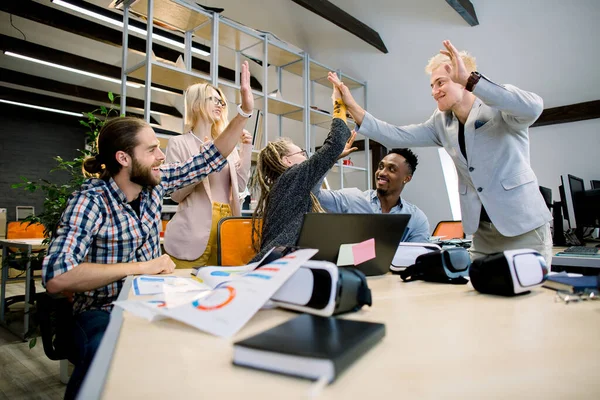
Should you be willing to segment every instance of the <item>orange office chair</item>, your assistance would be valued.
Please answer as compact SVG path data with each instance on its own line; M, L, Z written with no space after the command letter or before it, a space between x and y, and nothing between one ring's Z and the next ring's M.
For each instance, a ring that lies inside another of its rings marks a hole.
M30 269L33 271L42 269L42 263L45 249L36 250L32 250L29 261L24 253L18 249L8 247L6 260L3 260L3 267L11 268L25 272L27 268L27 262L30 261ZM44 239L44 226L39 223L32 223L20 221L13 221L8 223L6 237L8 239ZM25 295L16 295L5 299L5 312L12 304L25 301ZM35 301L36 296L33 272L29 284L31 292L30 301Z
M220 266L237 266L246 264L257 254L252 245L252 218L248 217L227 217L219 220L217 231L217 264ZM259 222L259 230L262 225Z
M461 239L465 237L461 221L440 221L436 226L433 232L432 236L437 237L441 237L442 240Z

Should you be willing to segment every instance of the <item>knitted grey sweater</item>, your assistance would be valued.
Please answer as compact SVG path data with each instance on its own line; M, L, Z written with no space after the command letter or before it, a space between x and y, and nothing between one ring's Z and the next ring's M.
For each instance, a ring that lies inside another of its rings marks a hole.
M337 160L350 136L350 131L343 119L333 118L331 125L330 132L322 147L313 154L309 159L286 170L278 179L273 186L263 220L263 229L261 239L261 249L252 261L257 261L262 258L266 251L276 246L294 246L299 236L304 214L312 211L312 206L310 194L314 187L333 166Z

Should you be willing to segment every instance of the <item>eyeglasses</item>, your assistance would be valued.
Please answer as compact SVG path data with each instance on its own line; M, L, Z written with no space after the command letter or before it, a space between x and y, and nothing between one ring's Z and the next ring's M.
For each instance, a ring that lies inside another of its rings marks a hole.
M299 151L294 153L288 154L287 153L286 157L290 157L297 154L302 154L307 158L308 158L308 154L306 150L302 149Z
M211 96L206 99L210 101L215 105L217 106L219 105L222 107L226 107L226 102L223 100L213 96Z
M557 291L555 299L555 303L561 301L568 305L571 302L576 302L588 300L600 300L598 289L586 289L582 292L576 293L571 293L564 291Z

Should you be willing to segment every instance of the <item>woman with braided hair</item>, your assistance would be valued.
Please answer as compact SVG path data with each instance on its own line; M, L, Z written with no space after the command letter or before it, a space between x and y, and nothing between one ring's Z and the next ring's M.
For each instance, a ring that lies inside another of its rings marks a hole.
M343 157L358 149L352 147L355 136L346 125L346 107L342 101L338 90L334 88L332 96L334 111L330 131L322 147L315 152L312 157L308 158L306 151L295 145L291 140L284 138L271 142L259 153L256 172L261 192L256 209L253 214L253 244L258 253L254 260L260 259L266 251L276 246L292 246L296 243L300 230L304 214L308 212L325 212L312 191L339 158ZM262 218L262 229L259 228L259 218Z

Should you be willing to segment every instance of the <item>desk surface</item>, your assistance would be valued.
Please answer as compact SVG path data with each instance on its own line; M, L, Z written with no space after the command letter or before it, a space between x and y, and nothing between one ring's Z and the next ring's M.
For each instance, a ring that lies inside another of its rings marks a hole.
M323 389L319 399L358 398L532 398L600 398L600 382L597 378L597 358L600 353L600 301L569 304L554 301L555 292L539 287L528 295L506 298L479 294L469 285L445 285L421 282L403 283L396 275L369 279L374 306L344 317L386 323L386 337L331 385ZM274 399L307 398L312 382L231 365L234 342L270 328L295 316L292 312L275 309L259 311L233 340L217 338L173 320L165 320L151 323L124 312L122 325L102 395L104 399L127 398L249 398Z

